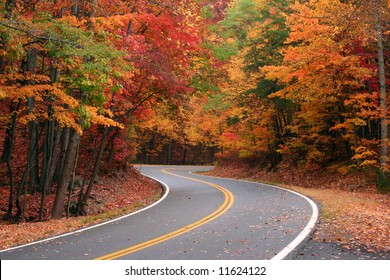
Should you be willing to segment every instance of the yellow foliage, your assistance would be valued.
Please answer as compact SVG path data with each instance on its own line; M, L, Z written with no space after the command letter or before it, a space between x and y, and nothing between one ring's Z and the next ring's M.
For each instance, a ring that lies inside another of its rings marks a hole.
M68 24L72 25L74 27L84 27L86 23L86 20L84 19L76 18L75 16L69 15L65 15L67 16L63 16L60 18L56 20L61 21Z
M84 106L84 107L88 114L89 114L91 123L99 125L108 126L118 127L123 129L124 127L123 125L113 120L112 119L99 114L98 111L99 109L95 107L91 106Z
M358 126L363 126L367 125L367 122L364 120L360 118L355 118L351 120L351 122Z
M378 163L377 162L376 160L365 160L359 165L364 167L369 166L374 166Z
M1 89L0 90L0 99L2 99L6 98L6 92Z
M74 98L65 93L63 90L57 87L52 87L53 92L56 97L71 108L76 108L78 105L79 107L79 102Z
M54 116L57 120L58 123L63 127L67 127L72 128L76 130L78 134L82 135L83 131L82 132L82 128L75 120L75 115L70 112L62 109L59 110L55 110L54 115Z
M24 116L19 119L20 123L25 124L29 123L30 121L34 121L38 118L37 117L35 114L31 113L29 114L28 114Z
M355 149L355 155L351 158L354 160L360 160L362 161L359 165L363 167L376 165L377 164L377 160L375 158L377 154L375 151L371 150L366 147L362 146L360 146Z
M350 124L346 123L340 123L336 125L335 125L329 129L331 130L329 131L336 130L345 129L349 129L351 128Z
M338 168L337 171L339 173L342 175L346 175L349 174L350 170L351 170L351 166L342 166Z

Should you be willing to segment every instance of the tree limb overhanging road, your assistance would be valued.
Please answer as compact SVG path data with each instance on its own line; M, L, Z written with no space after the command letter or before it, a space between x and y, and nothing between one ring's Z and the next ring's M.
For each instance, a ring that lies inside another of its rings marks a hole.
M188 166L138 166L141 172L161 182L166 190L165 196L153 206L138 212L97 226L38 242L6 250L0 252L0 259L148 259L279 259L288 258L289 253L305 239L314 227L318 217L318 209L312 201L296 193L271 186L257 183L197 175L189 172L210 170L210 167Z

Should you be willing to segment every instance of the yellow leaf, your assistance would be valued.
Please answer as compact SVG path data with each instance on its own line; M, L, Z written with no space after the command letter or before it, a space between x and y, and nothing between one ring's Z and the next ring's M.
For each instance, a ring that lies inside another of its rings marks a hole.
M6 98L6 93L4 91L0 89L0 99L2 99Z

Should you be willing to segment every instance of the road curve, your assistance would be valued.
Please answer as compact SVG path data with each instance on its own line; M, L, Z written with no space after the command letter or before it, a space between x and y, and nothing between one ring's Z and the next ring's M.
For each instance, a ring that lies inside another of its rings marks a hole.
M318 215L318 209L312 201L298 194L272 186L256 183L196 175L189 172L210 170L210 167L188 166L138 166L141 172L164 183L168 194L156 205L138 213L95 227L36 243L0 252L0 259L139 259L271 259L282 259L288 257L289 253L305 239L315 225Z

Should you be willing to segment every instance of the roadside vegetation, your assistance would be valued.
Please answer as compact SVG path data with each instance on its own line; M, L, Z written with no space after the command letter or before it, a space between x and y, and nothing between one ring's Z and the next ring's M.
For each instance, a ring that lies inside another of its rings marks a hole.
M53 219L42 222L16 223L8 221L0 221L0 249L3 249L35 241L80 229L131 213L141 209L155 202L160 199L163 193L162 187L156 182L141 175L132 168L126 172L109 177L101 177L97 183L94 190L91 194L90 202L86 208L88 215L76 217L71 216L60 219ZM37 204L35 197L28 197L26 213L27 217L36 213ZM47 198L48 202L55 197L52 195Z
M261 171L257 168L238 162L233 164L218 166L208 174L210 175L243 179L270 184L295 191L309 197L319 204L320 210L320 219L312 239L321 242L330 242L339 244L346 249L357 250L364 249L373 253L390 253L390 193L378 193L375 184L375 177L371 182L367 182L364 174L347 175L342 177L336 174L329 173L314 174L310 172L301 172L300 176L291 177L291 172L296 172L282 167L278 170L273 172ZM361 185L355 184L359 179L363 181ZM356 176L360 177L356 181Z
M386 0L159 0L155 1L133 0L54 0L42 1L9 0L0 2L0 213L4 223L33 223L95 214L100 200L121 207L128 204L113 183L100 185L105 180L139 180L130 167L132 163L193 164L218 163L222 169L234 171L237 161L245 166L242 176L303 187L302 191L312 191L312 196L323 205L323 217L329 223L345 225L346 231L329 238L344 240L351 230L354 242L388 249L388 194L390 190L389 131L390 2ZM136 189L136 182L132 181L133 189L126 191L134 204L155 194Z

